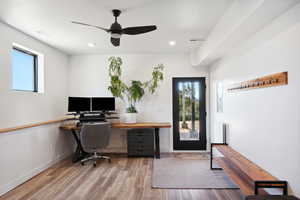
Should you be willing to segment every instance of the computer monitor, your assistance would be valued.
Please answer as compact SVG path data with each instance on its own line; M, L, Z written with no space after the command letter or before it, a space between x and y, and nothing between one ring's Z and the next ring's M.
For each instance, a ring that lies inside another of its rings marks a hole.
M85 97L69 97L68 104L68 112L78 112L91 111L91 98Z
M113 97L93 97L92 100L92 111L115 111L115 98Z

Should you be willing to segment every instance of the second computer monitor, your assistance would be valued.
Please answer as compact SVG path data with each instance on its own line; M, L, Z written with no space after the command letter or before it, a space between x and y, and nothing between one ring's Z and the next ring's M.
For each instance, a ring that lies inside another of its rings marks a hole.
M113 97L93 97L92 100L92 111L115 111L115 98Z

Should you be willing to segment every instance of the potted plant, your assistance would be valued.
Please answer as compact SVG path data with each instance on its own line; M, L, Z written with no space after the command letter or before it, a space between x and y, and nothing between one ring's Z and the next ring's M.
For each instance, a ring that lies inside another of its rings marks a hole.
M119 57L109 57L109 67L110 85L108 88L111 92L113 96L119 98L127 104L125 122L130 123L136 123L136 113L137 115L136 103L140 101L147 91L151 93L151 94L155 93L155 92L159 85L159 83L163 81L163 72L164 66L161 64L153 68L151 80L144 82L137 80L131 80L129 85L124 83L121 79L122 71L121 67L122 63L122 59Z

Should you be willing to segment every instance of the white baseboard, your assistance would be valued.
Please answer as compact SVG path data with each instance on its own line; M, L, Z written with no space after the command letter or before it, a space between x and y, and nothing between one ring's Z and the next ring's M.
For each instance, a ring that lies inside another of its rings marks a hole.
M21 184L25 182L45 170L52 166L58 162L66 158L71 155L72 152L69 152L58 156L54 159L34 169L33 169L23 176L16 178L10 182L6 184L0 186L0 197L4 194L15 188Z

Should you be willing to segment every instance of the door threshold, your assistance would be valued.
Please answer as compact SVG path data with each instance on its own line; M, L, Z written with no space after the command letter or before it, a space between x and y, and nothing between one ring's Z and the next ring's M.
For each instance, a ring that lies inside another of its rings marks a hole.
M207 150L174 150L170 152L174 153L208 153L211 151Z

